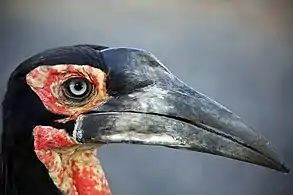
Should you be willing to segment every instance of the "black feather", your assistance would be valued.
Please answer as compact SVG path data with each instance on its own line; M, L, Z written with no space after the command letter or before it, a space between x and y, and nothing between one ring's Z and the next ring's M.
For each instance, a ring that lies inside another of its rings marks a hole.
M2 105L2 111L3 131L1 137L0 166L0 195L57 195L62 194L57 188L49 176L46 168L38 159L34 151L32 131L34 126L39 125L46 125L57 126L54 121L63 117L50 112L43 105L37 96L26 83L25 78L28 73L35 68L41 65L72 64L86 64L96 66L105 71L106 70L98 51L108 47L95 45L77 45L75 46L61 47L44 51L28 59L22 63L14 70L9 79L5 96ZM73 129L73 123L68 123L61 127L69 131Z

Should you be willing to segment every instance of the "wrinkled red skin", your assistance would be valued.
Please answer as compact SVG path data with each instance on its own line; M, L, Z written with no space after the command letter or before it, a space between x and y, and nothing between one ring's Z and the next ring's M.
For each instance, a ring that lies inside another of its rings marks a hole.
M36 126L34 129L34 145L37 156L46 167L53 181L57 187L68 195L111 195L110 189L109 187L102 168L97 158L95 157L93 148L80 146L78 143L63 130L56 129L49 126Z
M75 160L74 157L71 161L71 166L73 171L73 175L72 177L77 190L79 195L87 195L91 194L96 195L110 195L110 192L107 181L105 178L105 176L101 167L97 168L97 163L99 166L99 164L98 160L94 157L94 151L88 150L86 151L85 151L81 154L82 158L87 159L91 159L86 163L84 163L84 160L82 161Z
M87 145L80 144L64 130L57 129L50 126L36 126L33 131L35 152L40 161L45 165L51 178L56 186L67 195L111 195L109 187L102 168L98 160L95 156L94 148ZM73 120L85 111L93 107L107 98L105 79L106 81L106 75L102 70L85 65L69 65L40 66L30 72L26 78L28 84L31 88L39 97L47 109L54 113L58 114L67 115L68 117L57 122L65 122L69 120ZM90 97L84 102L80 103L72 102L63 95L62 86L63 82L70 78L79 76L85 78L93 85L93 91Z
M33 70L26 76L26 80L28 84L31 88L39 97L43 103L46 108L54 113L58 114L69 115L68 120L74 119L79 115L85 111L93 107L99 103L107 98L106 87L106 74L99 69L90 66L84 65L72 65L67 65L43 66L40 66ZM65 97L63 93L62 84L68 79L73 77L80 77L85 78L94 86L92 94L85 102L78 103L70 101ZM63 121L66 122L67 120Z
M77 144L77 143L72 136L71 138L65 131L66 130L61 130L48 126L36 126L34 129L34 146L36 150L43 150L54 149L59 148L73 146L71 145Z

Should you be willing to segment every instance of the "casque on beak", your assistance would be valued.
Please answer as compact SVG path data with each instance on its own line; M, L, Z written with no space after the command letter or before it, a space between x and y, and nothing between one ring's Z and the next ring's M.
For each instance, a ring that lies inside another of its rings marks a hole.
M271 148L270 143L242 121L239 117L220 104L187 86L169 71L151 54L142 50L126 48L114 48L101 51L104 62L109 68L109 79L108 84L110 93L108 99L101 104L81 116L77 119L75 129L77 141L84 143L129 143L165 146L180 149L184 149L213 154L268 167L283 172L289 172L289 171Z

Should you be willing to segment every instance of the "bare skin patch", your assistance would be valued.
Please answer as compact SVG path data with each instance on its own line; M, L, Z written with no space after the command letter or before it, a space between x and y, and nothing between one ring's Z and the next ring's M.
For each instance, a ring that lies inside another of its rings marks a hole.
M86 65L79 65L65 64L61 65L48 66L46 65L37 67L28 74L27 73L26 79L27 83L32 89L39 97L46 108L54 113L59 114L70 116L62 122L65 122L71 119L75 119L79 115L85 111L90 109L107 98L106 87L106 74L102 70ZM84 78L91 84L93 89L89 97L84 101L79 102L75 102L69 99L64 95L62 86L65 81L69 79L75 77Z
M95 149L99 146L92 146L84 144L80 144L64 130L57 129L50 126L36 126L33 131L35 152L37 156L47 169L50 176L56 186L67 195L110 195L111 193L102 168L98 160L95 156ZM61 64L62 65L47 66L49 65L40 66L31 71L26 77L27 83L38 96L46 108L51 112L69 117L57 121L64 123L70 120L74 120L81 114L97 105L108 97L106 90L106 74L100 69L85 65ZM89 93L85 97L77 101L67 95L66 82L76 78L86 80L90 87Z
M47 169L50 176L57 187L67 195L111 195L109 187L102 168L99 161L95 155L95 150L96 146L83 145L79 144L63 130L56 129L48 126L38 126L34 128L34 145L37 156Z
M71 158L71 162L72 174L73 182L77 190L79 195L110 195L111 193L109 189L108 184L103 171L99 162L95 157L94 155L95 151L89 149L87 150L82 150L74 153Z

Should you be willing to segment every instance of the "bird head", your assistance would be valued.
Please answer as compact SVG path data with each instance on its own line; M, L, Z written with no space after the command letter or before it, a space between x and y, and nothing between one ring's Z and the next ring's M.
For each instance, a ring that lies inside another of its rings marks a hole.
M3 103L3 124L1 160L2 164L2 176L7 177L5 190L29 191L37 188L37 184L47 189L47 192L62 192L69 195L80 194L110 194L107 182L95 156L95 149L104 144L117 143L125 143L162 146L193 151L208 153L259 165L284 172L289 171L271 148L270 143L252 128L244 123L239 117L223 106L185 84L173 74L152 54L143 50L131 48L109 48L101 46L86 45L70 46L47 50L34 56L20 64L10 76L5 97ZM26 183L28 179L35 182L36 186L31 186ZM14 182L12 187L7 185L8 181ZM7 176L9 172L13 172L13 176Z

